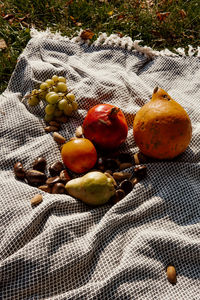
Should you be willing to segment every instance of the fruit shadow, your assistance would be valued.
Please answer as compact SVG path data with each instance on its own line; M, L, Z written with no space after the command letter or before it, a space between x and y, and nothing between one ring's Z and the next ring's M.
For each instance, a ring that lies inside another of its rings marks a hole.
M197 163L199 162L199 154L195 154L189 146L185 152L173 159L169 160L159 160L148 157L139 152L137 156L141 159L140 163L147 166L147 181L140 181L140 183L146 191L149 185L154 192L154 196L162 199L165 206L165 212L170 218L174 222L181 226L185 226L193 224L200 220L200 218L197 214L199 194L200 185L195 173L199 172L199 167Z
M159 164L169 162L177 163L182 162L191 163L195 163L193 162L199 163L200 161L200 151L196 152L196 153L193 151L191 146L189 145L185 151L174 158L170 159L157 159L149 157L143 154L139 151L138 150L137 155L139 155L140 161L141 164L146 163L155 163Z
M160 189L161 185L158 184L158 180L159 176L156 176L153 181L147 174L147 178L139 183L140 187L135 192L136 198L132 198L132 208L130 208L130 203L125 205L126 199L123 200L123 204L118 203L116 208L118 211L119 218L129 218L129 221L135 229L140 228L130 242L134 244L134 250L137 255L144 258L144 261L149 261L150 266L153 261L157 261L160 265L158 272L159 272L161 266L161 272L166 273L166 269L169 264L174 265L177 272L177 276L182 276L188 278L195 279L199 278L200 267L198 257L200 254L199 245L197 242L197 228L195 229L192 225L199 224L200 218L195 219L195 214L198 215L197 204L192 215L188 213L188 206L185 206L182 200L182 196L184 196L186 187L181 186L177 189L176 194L165 186ZM191 187L188 192L192 198L194 193ZM137 192L139 192L141 196L137 197ZM179 195L179 199L175 199L177 195ZM164 225L167 220L167 227ZM198 200L196 196L196 205ZM191 208L194 204L190 204ZM169 284L167 280L165 284ZM141 205L141 211L139 208Z
M162 227L158 228L157 232L153 230L145 242L148 246L140 249L139 252L143 255L147 257L161 262L164 269L169 264L176 266L177 276L181 276L198 280L200 271L200 266L197 258L200 254L199 246L197 242L197 227L200 222L199 209L199 195L200 185L197 176L191 178L189 171L194 169L193 168L190 163L179 162L179 165L174 166L174 162L164 162L160 165L161 162L154 162L148 165L150 170L149 174L144 182L141 181L142 188L147 189L149 185L151 186L152 194L146 197L143 201L150 201L154 199L159 199L159 203L158 207L152 207L152 209L144 222L152 221L153 223L163 219L163 223L167 221L167 228ZM147 251L148 247L152 250ZM196 171L199 170L198 165Z

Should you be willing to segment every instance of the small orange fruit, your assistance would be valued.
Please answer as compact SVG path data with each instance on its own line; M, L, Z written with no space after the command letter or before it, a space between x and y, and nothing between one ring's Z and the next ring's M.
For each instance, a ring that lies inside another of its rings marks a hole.
M76 138L74 139L69 141L63 145L61 152L62 159L67 168L72 171L76 173L83 173L88 171L92 168L93 168L97 160L97 153L95 148L91 141L85 138Z
M150 157L158 159L171 159L185 151L189 144L192 136L192 128L190 119L187 113L182 106L175 101L161 88L155 88L153 94L152 99L139 110L135 116L133 124L133 132L135 141L141 152Z

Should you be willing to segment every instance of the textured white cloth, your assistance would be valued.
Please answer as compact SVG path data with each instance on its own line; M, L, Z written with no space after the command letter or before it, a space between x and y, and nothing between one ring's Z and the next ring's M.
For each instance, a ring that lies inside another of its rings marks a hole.
M20 56L7 89L0 97L0 108L5 114L0 113L0 240L0 299L27 300L31 299L110 300L139 300L200 300L200 150L200 62L198 57L162 55L145 55L133 49L130 40L123 44L121 40L112 43L105 38L91 45L82 42L80 38L72 40L51 35L39 34L30 40L25 50ZM132 192L120 202L112 206L108 204L98 208L90 208L76 199L66 195L56 195L42 192L43 202L35 208L31 207L30 200L39 190L15 178L13 168L14 162L21 161L26 169L31 168L33 161L40 156L46 157L48 165L61 158L59 149L51 134L44 131L43 112L42 107L30 108L21 98L54 74L65 76L79 103L79 109L66 125L62 126L61 134L68 139L73 136L77 126L81 125L88 109L97 103L111 103L120 107L127 118L129 129L127 141L121 149L136 153L138 150L134 142L132 130L133 116L143 104L149 100L156 85L163 88L186 109L192 121L193 133L192 140L186 152L172 161L147 163L147 177L135 186ZM174 264L177 272L177 285L170 284L166 278L166 268L167 264Z

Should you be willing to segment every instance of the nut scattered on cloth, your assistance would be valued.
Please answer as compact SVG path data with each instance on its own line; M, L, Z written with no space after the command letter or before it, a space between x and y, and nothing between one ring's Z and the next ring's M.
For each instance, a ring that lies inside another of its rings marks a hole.
M37 194L33 196L30 201L32 206L34 206L40 204L43 200L42 195L41 194Z
M54 299L86 300L99 299L132 299L199 300L200 289L199 284L200 260L199 234L200 220L200 148L200 62L198 57L182 57L165 51L166 55L148 56L126 47L119 38L117 46L112 38L98 39L97 43L90 45L80 39L71 39L40 33L31 39L24 51L20 56L6 91L0 97L0 110L6 113L0 116L0 134L1 138L0 157L0 189L1 194L0 207L0 260L0 276L1 280L0 299ZM132 127L134 114L150 99L153 89L158 86L164 89L185 108L191 118L193 129L192 141L184 153L172 161L147 161L148 174L146 178L134 186L133 190L113 206L108 204L97 208L92 208L68 195L47 193L16 178L13 169L14 164L20 161L26 170L31 169L33 159L44 156L48 165L61 160L60 150L51 133L44 132L46 125L43 120L43 107L29 107L22 98L43 81L55 74L65 76L79 103L79 109L58 131L67 141L73 136L77 127L81 125L89 108L100 103L110 103L121 108L127 118L129 129L127 141L120 149L137 154L138 150L133 139ZM166 269L169 264L176 266L177 279L176 285L170 284L166 276ZM30 205L30 198L39 191L45 200L33 209ZM142 52L150 53L149 48ZM139 47L137 42L132 43Z

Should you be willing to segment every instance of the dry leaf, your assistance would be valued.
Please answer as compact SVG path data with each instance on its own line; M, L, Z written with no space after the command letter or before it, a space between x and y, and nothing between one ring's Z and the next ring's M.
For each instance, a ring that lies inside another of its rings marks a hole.
M68 0L70 1L66 2L65 6L68 6L73 3L73 0Z
M91 38L95 35L94 34L90 29L85 29L87 30L83 30L80 36L81 38L85 40L89 39L93 39Z
M187 14L186 13L184 10L185 9L181 9L179 12L179 13L181 17L181 18L185 18Z
M118 18L116 19L121 20L125 18L125 15L122 14L116 17Z
M4 39L0 39L0 49L6 49L7 47L7 45Z
M70 19L73 21L75 21L75 18L72 16L70 16Z
M76 26L80 26L78 27L82 26L82 23L81 22L77 22L75 18L72 16L70 16L70 18Z
M161 12L156 12L157 17L159 21L165 21L165 20L170 14L170 12L166 12L160 13Z
M117 35L121 38L124 36L121 32L117 32Z

